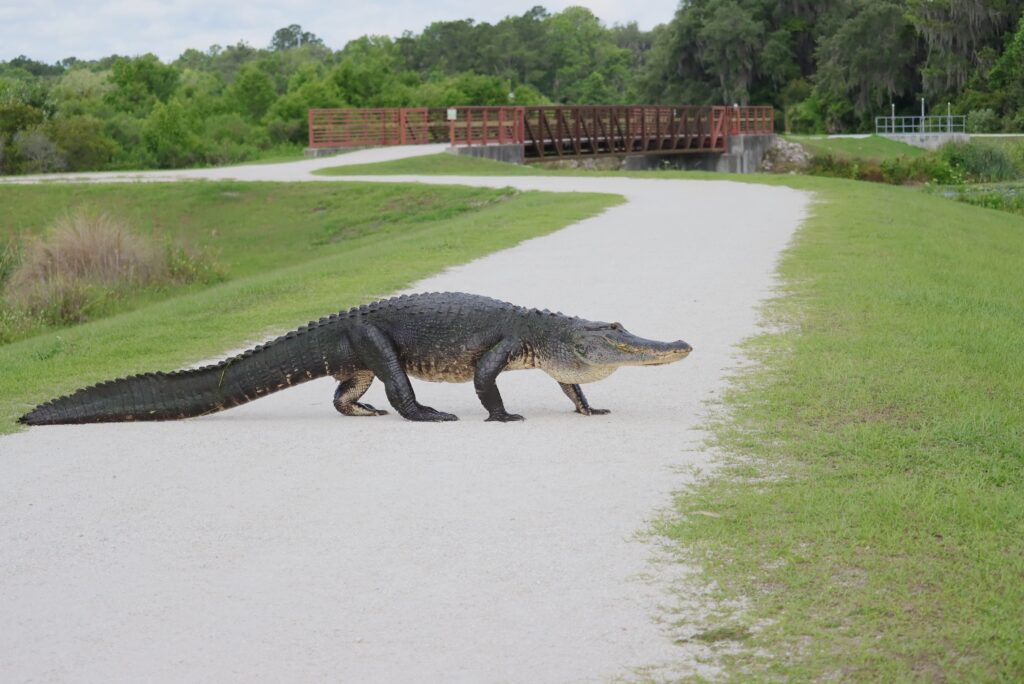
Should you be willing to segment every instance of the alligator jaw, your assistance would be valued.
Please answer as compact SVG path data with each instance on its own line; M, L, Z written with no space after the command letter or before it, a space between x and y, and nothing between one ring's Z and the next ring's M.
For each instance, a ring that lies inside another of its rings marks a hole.
M654 366L669 364L683 359L692 351L692 347L687 343L681 340L668 343L638 338L633 338L637 341L630 343L618 343L614 345L628 355L629 360L625 361L622 365L631 365Z

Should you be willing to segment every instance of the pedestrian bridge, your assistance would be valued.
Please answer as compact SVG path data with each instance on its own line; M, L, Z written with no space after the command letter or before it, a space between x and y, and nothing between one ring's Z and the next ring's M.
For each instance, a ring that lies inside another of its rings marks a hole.
M714 106L596 105L558 106L477 106L444 108L310 109L309 114L309 148L320 149L436 143L448 143L454 147L492 145L521 145L523 159L528 162L608 155L720 154L727 150L729 136L772 134L774 129L774 109L769 106Z

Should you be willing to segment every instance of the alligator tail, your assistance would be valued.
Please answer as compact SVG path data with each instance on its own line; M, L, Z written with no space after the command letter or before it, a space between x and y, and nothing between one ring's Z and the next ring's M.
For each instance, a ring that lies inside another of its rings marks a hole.
M208 414L236 406L299 383L337 373L344 354L343 334L335 323L339 314L309 324L274 340L212 365L183 371L147 373L100 383L42 404L20 418L19 422L30 425L93 423L101 422L172 420Z

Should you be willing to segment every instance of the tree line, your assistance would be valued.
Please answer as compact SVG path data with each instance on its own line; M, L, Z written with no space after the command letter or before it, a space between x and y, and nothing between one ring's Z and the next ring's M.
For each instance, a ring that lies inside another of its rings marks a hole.
M164 167L230 163L264 155L275 147L294 148L307 140L307 109L314 107L373 107L564 103L773 104L786 128L798 132L866 130L875 115L888 113L890 102L903 114L917 113L920 99L970 116L971 126L983 131L1024 130L1024 0L683 0L673 18L647 32L632 24L608 26L584 7L574 7L552 14L540 6L492 24L470 20L438 22L399 37L363 36L335 51L297 24L279 29L263 49L243 43L188 50L168 64L151 54L86 60L68 58L50 65L22 56L0 64L0 173Z

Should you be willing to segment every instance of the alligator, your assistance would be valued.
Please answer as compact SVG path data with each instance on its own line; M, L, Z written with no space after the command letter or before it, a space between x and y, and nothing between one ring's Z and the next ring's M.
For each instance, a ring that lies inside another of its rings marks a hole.
M217 412L318 377L331 376L339 381L332 405L345 416L379 416L388 412L359 401L376 377L383 381L388 400L402 417L415 421L453 421L458 417L418 403L408 377L444 382L472 382L490 421L520 421L524 417L507 412L495 381L503 370L542 369L556 381L580 414L589 416L610 413L590 406L579 385L605 378L619 367L661 365L681 360L693 350L685 341L661 342L635 337L619 323L594 322L546 310L530 309L482 296L463 293L426 293L390 298L327 316L216 364L188 370L142 374L100 383L40 405L18 420L30 425L183 419Z

